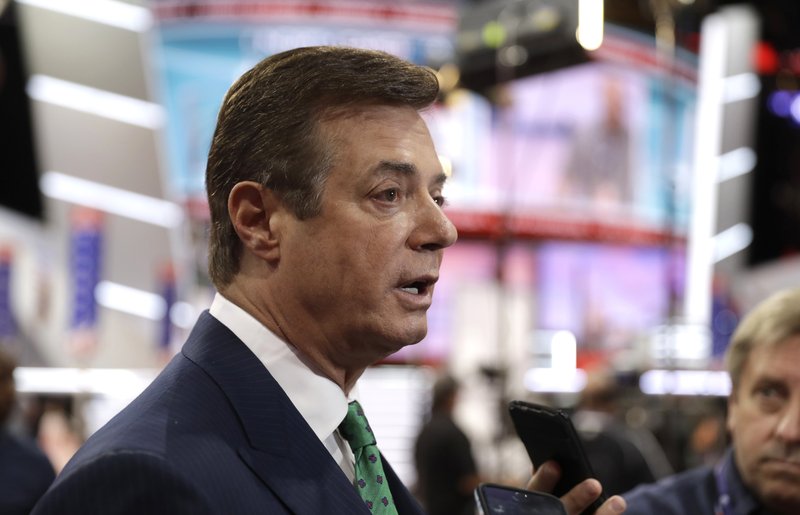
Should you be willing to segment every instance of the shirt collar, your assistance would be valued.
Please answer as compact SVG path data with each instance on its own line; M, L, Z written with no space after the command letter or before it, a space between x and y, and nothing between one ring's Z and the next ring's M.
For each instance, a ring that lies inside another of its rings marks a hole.
M326 377L316 373L303 362L296 348L281 339L247 312L217 292L208 312L235 334L258 358L277 382L320 440L325 440L335 431L347 413L348 398L337 384ZM357 396L355 387L351 393L351 397Z

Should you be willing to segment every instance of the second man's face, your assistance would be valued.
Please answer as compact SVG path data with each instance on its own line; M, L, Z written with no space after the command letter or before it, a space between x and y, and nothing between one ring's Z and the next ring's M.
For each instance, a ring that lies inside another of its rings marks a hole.
M728 426L732 433L737 464L745 482L767 505L778 513L800 513L800 365L800 336L794 336L773 347L755 347L745 363L737 390L729 402Z
M442 211L444 175L426 125L417 112L409 107L376 106L362 109L358 114L323 122L321 133L334 151L334 164L325 184L320 215L306 220L295 220L281 245L281 260L293 305L300 311L329 358L344 368L366 366L405 346L420 341L427 332L426 312L430 306L444 248L456 242L456 230Z

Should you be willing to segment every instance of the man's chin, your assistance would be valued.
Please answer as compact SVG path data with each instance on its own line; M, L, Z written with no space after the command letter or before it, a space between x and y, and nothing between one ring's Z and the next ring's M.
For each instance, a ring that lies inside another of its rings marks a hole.
M409 331L408 337L403 343L402 347L419 344L427 335L427 324L423 323L413 331Z
M800 514L800 486L796 478L790 478L780 476L769 479L763 486L761 497L765 504L774 512L780 514Z
M390 330L393 332L392 339L396 341L399 347L403 347L419 343L427 334L428 329L427 320L427 315L424 313L414 313L397 320Z
M427 333L427 324L418 324L410 323L386 338L385 354L384 358L389 356L397 352L406 347L417 344L423 340Z
M779 499L769 499L764 502L765 506L771 511L768 512L778 515L795 515L800 514L800 498L794 497L788 499L784 497Z

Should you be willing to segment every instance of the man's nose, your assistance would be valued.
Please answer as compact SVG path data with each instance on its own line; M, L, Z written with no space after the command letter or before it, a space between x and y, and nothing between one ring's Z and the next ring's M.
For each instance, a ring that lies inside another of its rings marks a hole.
M786 443L800 443L800 394L794 396L780 418L776 431L776 436Z
M445 248L455 243L457 239L457 231L454 225L445 214L441 207L431 198L424 200L418 211L416 223L417 225L416 229L411 235L409 243L411 247L415 249L436 250Z

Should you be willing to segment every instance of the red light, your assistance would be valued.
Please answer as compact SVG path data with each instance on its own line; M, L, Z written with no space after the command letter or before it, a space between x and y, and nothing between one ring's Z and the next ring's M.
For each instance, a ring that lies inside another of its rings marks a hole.
M771 44L763 41L760 41L756 46L753 53L754 67L756 71L759 75L771 75L776 73L779 67L779 58L777 52Z

